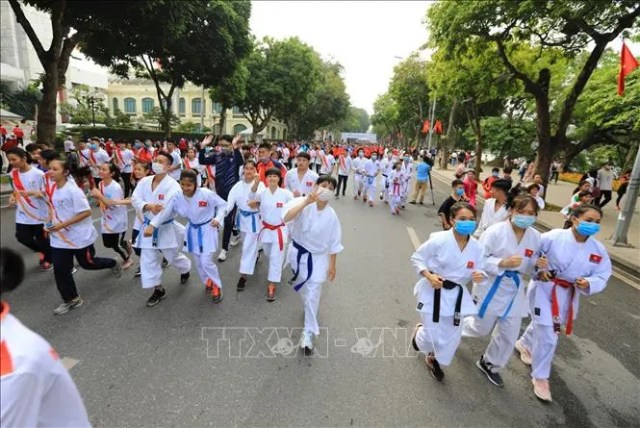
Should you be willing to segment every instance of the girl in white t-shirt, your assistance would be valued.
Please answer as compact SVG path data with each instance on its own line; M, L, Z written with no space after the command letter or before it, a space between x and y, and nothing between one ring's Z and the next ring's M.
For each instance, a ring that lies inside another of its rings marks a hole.
M30 249L41 254L40 267L43 271L52 269L51 258L51 251L48 237L42 228L47 218L47 207L45 199L41 197L44 184L44 172L30 165L28 153L19 147L14 147L7 152L8 160L12 168L10 175L13 189L13 193L9 199L9 206L16 206L16 231L15 236L18 242Z
M63 301L54 311L55 315L63 314L81 305L83 301L78 292L72 273L74 256L82 268L89 270L112 269L115 276L119 278L122 273L122 268L114 259L95 257L95 249L93 245L97 237L97 232L91 218L91 210L87 198L80 188L68 182L70 167L67 160L55 159L50 162L48 171L52 184L46 195L49 207L48 221L44 228L50 233L50 239L56 284Z
M100 166L99 173L101 180L96 188L92 190L92 196L98 203L102 213L101 224L101 230L104 246L113 250L119 254L122 259L122 269L128 269L133 263L130 257L132 253L131 245L125 239L126 234L128 227L128 217L124 199L124 193L118 182L120 175L120 171L118 167L112 163L105 163Z

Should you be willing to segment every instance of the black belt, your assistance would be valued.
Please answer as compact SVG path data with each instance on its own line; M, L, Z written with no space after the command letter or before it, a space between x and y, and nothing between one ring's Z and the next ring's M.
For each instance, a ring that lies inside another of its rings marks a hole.
M443 284L443 288L449 290L453 289L457 287L459 288L455 306L454 315L454 320L453 322L454 326L459 326L460 322L460 314L462 302L463 292L463 287L459 284L448 280L444 280ZM433 315L432 320L435 324L439 322L440 308L441 293L441 289L434 289Z

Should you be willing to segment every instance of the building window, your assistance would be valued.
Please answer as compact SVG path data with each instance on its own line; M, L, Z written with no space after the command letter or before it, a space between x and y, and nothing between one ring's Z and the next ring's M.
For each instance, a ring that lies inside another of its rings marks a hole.
M233 133L234 135L246 130L247 128L245 125L241 124L236 124L233 129Z
M179 106L178 111L179 109L179 114L182 115L186 114L186 103L185 99L181 97L179 100Z
M124 101L124 105L125 113L128 114L136 114L136 100L133 98L125 98Z
M119 111L118 99L117 98L113 98L112 102L113 106L113 112L116 113Z
M271 129L271 139L274 140L276 139L276 129L277 128L273 127Z
M192 105L191 109L193 115L200 115L202 112L202 102L201 98L195 98L193 99L192 100Z
M286 136L287 130L285 129L283 129L282 139L285 140L286 140Z
M143 98L142 101L142 112L144 113L148 113L152 111L154 107L154 100L151 98Z
M236 116L241 116L242 114L242 113L239 107L235 106L233 108L233 115Z
M213 103L213 112L217 114L220 114L222 111L222 105L223 104L215 102L217 103Z

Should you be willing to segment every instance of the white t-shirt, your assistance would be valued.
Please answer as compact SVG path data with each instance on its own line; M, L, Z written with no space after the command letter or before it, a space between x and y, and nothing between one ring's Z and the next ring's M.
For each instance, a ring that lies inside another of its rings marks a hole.
M116 148L113 153L113 160L115 164L119 167L122 173L133 173L133 164L132 162L134 158L134 153L130 150L125 148L121 150Z
M90 207L87 198L81 189L74 185L67 183L62 188L52 185L52 194L51 201L53 206L54 216L53 223L59 223L66 221L83 212L90 210ZM50 234L50 243L52 248L73 249L79 249L84 248L94 243L98 235L90 216L79 222L72 225L67 228Z
M0 354L3 358L0 373L0 419L2 427L91 427L84 405L77 389L68 372L61 362L55 350L41 337L23 325L19 320L9 313L9 307L4 301L0 319Z
M171 157L173 158L173 162L171 166L173 168L177 166L181 166L183 164L182 163L179 152L176 150L172 152L171 153ZM179 168L169 172L168 175L177 181L180 179L181 172L181 168Z
M99 170L101 165L109 162L110 160L108 153L104 149L100 148L96 151L89 150L89 158L92 164L91 168L92 176L95 178L99 178Z
M16 209L16 223L21 224L42 224L46 221L48 213L48 207L44 198L26 197L17 194ZM28 171L24 173L20 172L16 169L12 170L10 174L16 191L21 187L28 191L43 191L44 173L35 167L31 167Z
M127 209L125 205L116 205L112 206L108 206L102 211L101 226L101 234L123 233L127 231L128 227L128 220ZM124 199L124 193L121 187L116 181L112 180L112 182L107 186L104 185L104 181L99 183L99 188L104 197L108 199Z
M600 190L608 191L612 191L613 179L613 174L611 170L606 170L603 168L599 170L598 169L597 178Z

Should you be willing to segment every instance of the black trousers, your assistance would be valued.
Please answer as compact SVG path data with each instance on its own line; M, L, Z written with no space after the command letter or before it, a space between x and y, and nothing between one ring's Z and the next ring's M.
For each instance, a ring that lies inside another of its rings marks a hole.
M115 267L117 262L114 259L95 257L95 249L92 244L84 248L74 249L52 248L52 255L56 285L61 296L64 301L68 302L79 296L72 272L73 266L73 259L75 258L83 269L90 270L94 270L109 269Z
M132 173L121 173L122 181L123 179L124 189L124 197L126 198L130 195L132 194L133 188L131 181L131 177Z
M134 245L133 249L135 254L139 257L140 257L141 253L141 249L136 247L135 246L136 241L140 231L135 229L132 229L132 240L131 238L132 245Z
M48 236L46 236L43 228L43 224L35 224L33 225L16 223L16 231L15 236L18 242L19 242L30 249L36 252L41 252L44 256L44 261L50 263L52 262L51 253L51 249Z
M320 172L321 164L317 163L319 164L315 164L316 173L319 175L320 175Z
M235 223L234 223L237 207L234 207L232 211L226 216L224 220L223 236L222 249L228 251L231 234L237 235L239 232L234 230Z
M619 187L617 192L618 194L616 201L616 206L619 207L621 201L626 192L628 186L628 182L622 183Z
M112 249L119 254L123 261L128 260L128 249L125 238L126 233L112 233L102 234L103 245L107 248Z
M609 202L612 200L612 191L610 190L601 190L601 193L597 200L597 205L602 208L603 207ZM604 200L601 199L604 197Z
M340 193L341 185L342 187L342 196L345 196L346 188L347 188L348 176L342 175L338 175L338 183L336 191L336 193L337 197Z
M549 178L549 182L554 181L557 185L557 183L559 176L559 172L557 171L552 171L552 174L550 180Z

